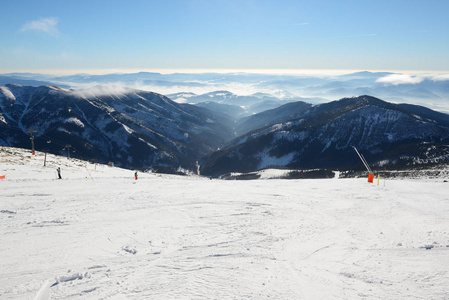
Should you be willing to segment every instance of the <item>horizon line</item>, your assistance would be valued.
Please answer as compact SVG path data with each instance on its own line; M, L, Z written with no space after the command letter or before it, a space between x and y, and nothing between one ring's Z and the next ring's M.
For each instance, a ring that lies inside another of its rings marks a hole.
M342 75L360 72L373 72L371 73L385 72L399 74L447 74L449 71L433 70L411 70L359 69L256 69L252 68L242 69L231 68L227 69L203 68L194 69L156 68L106 68L104 69L38 69L32 70L28 69L16 70L1 70L0 75L15 73L25 73L51 75L72 75L81 74L96 75L119 74L130 74L142 72L160 73L165 75L172 74L178 74L182 73L193 74L218 73L223 74L241 73L246 74L262 74L285 75L311 75L322 76L326 75L331 76Z

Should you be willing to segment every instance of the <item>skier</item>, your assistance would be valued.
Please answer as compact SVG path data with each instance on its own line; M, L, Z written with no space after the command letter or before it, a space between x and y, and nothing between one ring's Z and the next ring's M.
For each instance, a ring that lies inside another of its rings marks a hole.
M301 171L300 174L300 179L303 179L303 171Z
M135 175L135 180L139 179L138 178L137 170L134 175Z
M58 179L62 179L61 174L61 170L59 166L56 170L57 170L58 178Z

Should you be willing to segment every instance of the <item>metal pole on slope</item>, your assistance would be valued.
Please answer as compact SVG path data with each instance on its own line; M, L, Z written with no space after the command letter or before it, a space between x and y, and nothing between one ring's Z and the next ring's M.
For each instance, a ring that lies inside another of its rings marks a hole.
M47 152L50 150L46 149L43 149L44 153L45 153L44 160L44 168L46 165L46 160Z
M38 132L34 129L29 129L25 131L28 132L30 134L30 138L32 145L32 155L35 155L34 142L34 138L33 133L34 133Z
M362 161L364 165L370 174L371 172L372 174L372 171L366 161L364 157L362 156L364 155L361 155L355 146L352 146L358 155L359 157Z
M73 146L69 145L67 145L62 149L65 150L67 149L68 153L67 151L68 155L68 159L70 159L70 148Z
M359 152L355 146L352 146L358 155L359 157L362 161L369 173L368 177L368 181L369 183L373 183L374 175L367 162L365 158Z
M362 158L365 165L370 173L373 173L368 164L364 156L362 155L364 154L360 154L360 155Z

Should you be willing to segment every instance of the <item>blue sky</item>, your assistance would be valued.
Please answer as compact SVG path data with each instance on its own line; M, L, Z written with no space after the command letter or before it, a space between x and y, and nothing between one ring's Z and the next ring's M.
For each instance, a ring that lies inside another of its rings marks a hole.
M372 0L337 0L291 1L207 0L125 1L109 0L105 1L89 0L66 1L56 0L1 0L0 37L0 73L25 71L38 72L69 73L79 72L94 73L124 70L195 70L300 69L419 71L449 72L449 1L445 0Z

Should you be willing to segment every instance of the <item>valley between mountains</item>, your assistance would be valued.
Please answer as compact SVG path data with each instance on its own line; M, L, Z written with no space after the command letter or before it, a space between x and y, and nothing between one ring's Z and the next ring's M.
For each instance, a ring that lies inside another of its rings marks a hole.
M357 96L320 104L313 104L302 101L289 102L257 113L243 113L230 96L226 102L203 101L195 104L178 103L163 95L136 89L122 88L113 92L102 86L85 89L65 89L54 86L31 87L14 84L0 85L0 145L26 148L30 148L30 130L34 131L35 150L66 155L103 163L111 162L124 168L174 173L190 170L196 173L199 166L201 174L217 176L233 172L251 172L270 167L296 169L355 169L363 167L353 149L353 145L362 152L369 163L377 167L400 168L406 166L449 163L449 115L416 105L390 103L371 96ZM256 96L246 98L247 107L256 104L261 99Z

